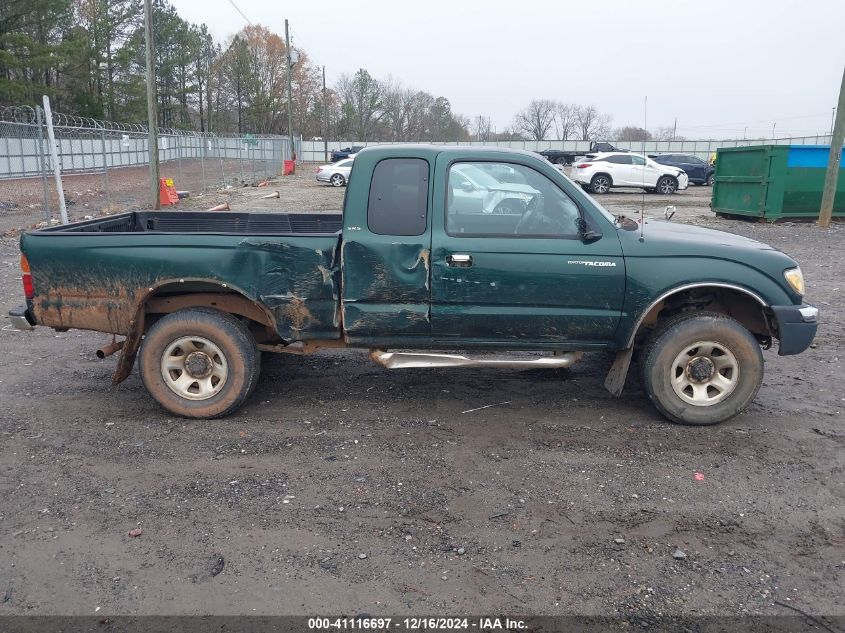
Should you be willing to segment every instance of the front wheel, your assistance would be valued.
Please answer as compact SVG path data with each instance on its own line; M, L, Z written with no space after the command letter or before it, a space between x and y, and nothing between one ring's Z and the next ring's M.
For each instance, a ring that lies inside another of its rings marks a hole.
M603 174L600 174L595 176L591 179L590 186L591 191L596 194L606 194L609 190L611 186L611 181L609 177Z
M713 186L714 182L715 182L715 178L714 174L710 174L707 178L706 181L706 185L709 186Z
M663 176L658 180L656 184L656 188L659 193L667 195L675 193L678 187L678 184L674 177L668 176Z
M154 324L146 334L139 354L139 367L142 380L148 391L161 406L173 414L189 418L212 418L223 417L237 410L251 393L257 382L260 369L260 359L253 336L243 323L232 315L208 308L191 308L166 315Z
M649 341L643 355L642 369L643 381L648 397L661 413L674 422L690 425L711 425L731 418L742 412L755 397L761 385L764 371L762 353L759 345L751 333L734 320L721 314L700 312L679 315L657 330Z

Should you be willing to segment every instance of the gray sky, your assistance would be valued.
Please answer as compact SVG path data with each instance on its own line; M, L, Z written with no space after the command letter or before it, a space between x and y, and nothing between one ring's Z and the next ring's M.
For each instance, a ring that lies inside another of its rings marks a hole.
M455 111L470 117L489 115L500 131L511 124L514 114L536 96L593 105L613 116L613 126L643 125L643 100L648 97L648 128L672 124L678 117L678 133L690 138L741 137L747 125L749 136L771 136L774 123L777 137L828 132L845 62L845 0L580 0L576 2L559 0L427 0L423 2L388 0L275 2L271 0L233 0L253 23L261 24L283 35L285 17L290 20L294 45L304 48L316 64L325 64L329 84L342 73L365 68L379 79L391 74L407 85L449 98ZM220 41L247 24L227 0L171 0L181 15L192 22L205 22Z

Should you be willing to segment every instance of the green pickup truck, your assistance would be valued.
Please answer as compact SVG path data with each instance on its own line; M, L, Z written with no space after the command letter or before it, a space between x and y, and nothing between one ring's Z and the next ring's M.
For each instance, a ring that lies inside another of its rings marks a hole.
M681 424L713 424L737 415L755 396L763 379L763 349L778 339L780 355L800 353L809 346L817 330L817 309L804 303L802 271L790 257L760 242L713 230L649 220L644 227L632 219L610 214L545 160L531 153L491 148L395 145L363 149L356 157L341 214L138 211L25 233L20 241L26 305L9 313L16 328L88 329L124 336L99 350L100 357L119 352L114 383L127 378L138 355L140 375L149 392L168 411L185 417L208 418L230 415L246 400L258 381L261 351L308 354L324 348L367 348L372 360L388 368L471 367L569 367L585 352L600 351L616 354L604 385L619 396L635 351L647 394L662 415Z

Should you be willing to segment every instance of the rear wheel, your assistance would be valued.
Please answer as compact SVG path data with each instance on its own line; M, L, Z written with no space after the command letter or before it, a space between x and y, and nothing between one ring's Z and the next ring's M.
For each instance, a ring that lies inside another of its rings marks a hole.
M344 185L346 181L344 176L338 173L334 173L330 178L330 182L332 186L336 187L340 187Z
M678 187L678 183L676 179L670 176L663 176L656 182L656 188L658 192L665 195L674 194Z
M763 359L759 344L751 333L734 320L721 314L700 312L680 315L668 321L653 334L642 354L642 367L643 381L648 397L661 413L674 422L691 425L708 425L718 423L736 416L754 399L762 383L763 371Z
M173 414L190 418L214 418L226 416L238 409L254 389L260 372L260 357L253 338L246 325L230 314L207 308L192 308L169 314L154 324L146 334L140 351L139 368L145 387L158 403Z
M591 179L590 186L591 191L596 194L606 194L611 187L611 179L606 175L602 174L598 174Z

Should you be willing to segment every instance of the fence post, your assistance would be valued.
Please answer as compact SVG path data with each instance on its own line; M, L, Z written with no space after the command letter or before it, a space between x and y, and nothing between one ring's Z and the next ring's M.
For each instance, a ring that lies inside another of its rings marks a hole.
M44 143L43 133L44 117L42 108L36 105L38 136L38 152L40 168L42 178L43 198L45 221L49 224L51 220L51 215L47 182L47 167L44 154L43 141Z
M238 151L238 162L240 170L241 176L241 184L242 186L244 181L243 162L242 154L243 146L243 142L239 137L237 141Z
M104 182L106 193L107 209L107 213L111 213L111 203L110 186L108 174L108 164L106 148L106 138L105 131L103 128L101 131L102 155L103 160Z
M176 134L175 139L176 139L177 159L177 167L178 179L183 182L182 187L185 187L183 179L182 164L181 137L182 138L181 134Z
M202 178L202 190L204 194L207 189L204 162L206 151L207 145L207 141L205 136L199 137L200 149L201 172Z
M58 160L57 150L52 120L52 112L50 106L49 98L44 94L43 99L44 110L47 127L50 151L53 164L53 168L59 202L59 206L62 224L68 224L68 219L60 168Z
M215 136L215 140L217 148L217 152L220 163L221 175L221 187L226 185L225 171L224 166L223 153L221 150L220 141L219 137Z

